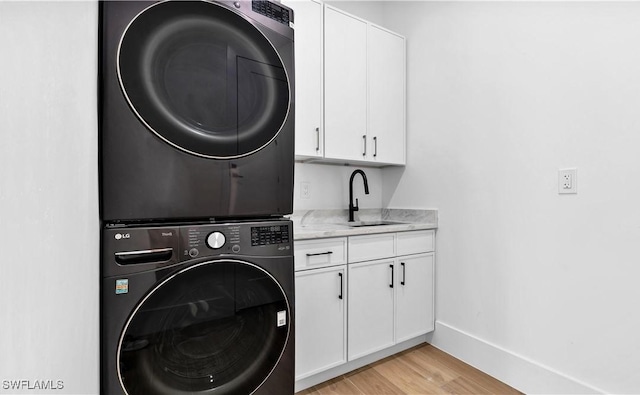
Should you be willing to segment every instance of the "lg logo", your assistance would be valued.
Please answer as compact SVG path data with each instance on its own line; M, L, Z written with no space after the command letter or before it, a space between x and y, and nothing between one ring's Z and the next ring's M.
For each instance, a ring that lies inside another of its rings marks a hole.
M116 234L115 235L115 239L118 240L125 239L129 239L131 234L127 233L122 234L118 233Z

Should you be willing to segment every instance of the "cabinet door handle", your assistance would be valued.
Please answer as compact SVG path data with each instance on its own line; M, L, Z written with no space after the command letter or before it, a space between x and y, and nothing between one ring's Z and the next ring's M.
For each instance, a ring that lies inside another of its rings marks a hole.
M316 134L316 151L319 151L320 147L320 128L318 127L315 128Z
M333 253L332 251L326 251L328 252L314 253L307 253L306 255L307 257L323 255L329 255Z
M406 267L404 262L401 262L402 270L402 276L401 285L403 285L404 286L406 282Z
M377 155L377 136L375 136L374 138L373 136L374 146L374 150L373 157L376 157Z
M391 279L390 288L393 288L394 286L394 266L395 265L391 264L389 266L391 269Z
M367 156L366 155L367 148L366 135L361 136L363 137L363 156Z
M338 297L339 299L343 299L343 275L342 273L338 273L338 275L340 278L340 293Z

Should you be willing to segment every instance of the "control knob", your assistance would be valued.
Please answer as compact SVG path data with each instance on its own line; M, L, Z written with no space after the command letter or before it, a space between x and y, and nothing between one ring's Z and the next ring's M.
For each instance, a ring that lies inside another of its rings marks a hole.
M225 242L226 242L226 238L223 233L216 231L211 233L207 236L206 243L210 248L214 249L218 249L224 246Z

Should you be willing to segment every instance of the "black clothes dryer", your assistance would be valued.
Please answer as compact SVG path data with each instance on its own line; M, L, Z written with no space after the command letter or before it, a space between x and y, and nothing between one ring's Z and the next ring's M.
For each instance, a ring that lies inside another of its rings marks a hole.
M294 126L293 11L275 2L265 1L103 1L100 6L100 121L101 219L108 223L162 220L280 217L293 212Z
M132 228L128 227L103 229L102 306L102 377L101 388L104 395L269 394L294 394L294 277L292 227L290 220Z

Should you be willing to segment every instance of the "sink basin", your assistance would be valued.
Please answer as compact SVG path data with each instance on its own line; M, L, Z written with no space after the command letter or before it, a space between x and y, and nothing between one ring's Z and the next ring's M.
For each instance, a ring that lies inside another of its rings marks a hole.
M383 221L365 221L346 223L350 227L363 227L374 226L391 225L406 224L402 222L390 221L381 220Z

